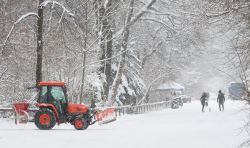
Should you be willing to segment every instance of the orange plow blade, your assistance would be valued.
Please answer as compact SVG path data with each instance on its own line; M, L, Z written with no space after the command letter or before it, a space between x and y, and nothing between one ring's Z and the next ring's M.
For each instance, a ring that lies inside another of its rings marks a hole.
M116 120L116 117L115 108L108 108L106 109L105 109L102 111L97 112L95 116L96 119L100 125L102 124L106 124L112 122Z

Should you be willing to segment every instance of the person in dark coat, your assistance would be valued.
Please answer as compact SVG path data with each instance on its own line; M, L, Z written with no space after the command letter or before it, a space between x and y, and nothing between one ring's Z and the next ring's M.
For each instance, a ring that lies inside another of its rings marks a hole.
M96 101L93 97L91 100L91 103L90 108L93 108L93 110L96 106Z
M207 95L205 92L203 92L201 98L200 99L202 107L202 112L204 112L204 108L206 103Z
M224 112L224 107L225 97L221 90L219 90L219 95L218 93L217 101L219 104L219 110L222 111L223 110Z

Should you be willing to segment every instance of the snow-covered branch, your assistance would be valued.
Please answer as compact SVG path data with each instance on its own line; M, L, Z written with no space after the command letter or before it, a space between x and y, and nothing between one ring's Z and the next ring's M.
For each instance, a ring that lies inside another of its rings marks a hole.
M123 54L124 53L128 51L130 49L125 49L127 50L122 51L119 53L109 58L107 58L100 60L92 62L87 65L78 67L74 70L72 71L74 72L78 70L78 69L82 69L93 65L97 63L99 63L113 59L117 58Z
M248 8L250 7L250 3L244 3L242 4L235 4L229 7L227 10L219 12L214 13L210 13L206 14L206 17L210 18L223 16L228 14L234 11L239 11L239 10L244 8Z
M148 12L148 9L158 0L151 0L148 4L141 9L131 20L132 21L128 22L127 27L129 27L135 24L136 20L137 22L139 18L140 19L143 15L144 14ZM123 33L125 28L122 28L113 35L116 37Z
M167 77L167 75L165 74L163 75L161 75L159 76L150 83L142 99L138 101L137 105L139 105L148 98L148 95L151 88L154 83L158 81L158 80L162 78Z
M152 18L147 18L149 17L145 18L141 18L140 20L146 21L150 21L158 23L164 27L165 28L169 30L170 30L175 33L176 31L172 28L167 25L167 24L162 21L158 19Z
M215 17L219 17L230 13L232 11L229 10L227 11L221 12L210 14L206 14L206 17L211 18Z
M6 43L10 36L16 24L17 24L24 19L30 16L36 16L38 19L38 14L33 12L28 12L30 13L27 13L23 15L16 21L15 21L8 34L5 40L4 41L2 49L3 48L6 46Z
M133 25L136 21L144 15L147 11L157 0L152 0L138 12L137 15L134 16L129 23L129 25L127 26L129 26Z
M40 6L43 7L44 7L49 4L52 4L53 8L55 4L61 7L62 9L63 7L63 11L64 11L70 15L70 16L74 16L76 14L74 14L69 10L62 4L56 1L46 0L48 1L44 1L43 4L42 2Z
M160 42L155 45L157 46L153 46L153 49L142 58L142 68L143 68L148 57L149 57L155 53L158 46L159 46L163 43L161 40Z
M33 12L29 12L29 13L23 15L16 21L14 23L7 36L5 40L4 39L3 48L6 46L6 43L10 36L16 24L17 24L24 19L30 16L36 16L38 19L38 14ZM59 22L60 24L63 15L64 13L65 12L69 14L70 16L74 16L74 14L70 12L67 8L60 3L56 1L52 1L49 0L45 1L42 3L41 4L41 5L39 6L44 7L49 4L52 4L52 7L53 9L55 4L63 8L63 12Z
M27 13L23 15L16 21L15 22L14 24L16 24L20 22L22 20L29 16L36 16L38 19L38 14L33 12L28 12L30 13Z

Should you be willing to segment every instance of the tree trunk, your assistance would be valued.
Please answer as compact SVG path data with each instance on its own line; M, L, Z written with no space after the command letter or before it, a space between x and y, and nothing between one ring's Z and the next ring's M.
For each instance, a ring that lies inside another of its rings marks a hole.
M123 35L122 39L121 52L123 52L120 58L120 59L117 72L112 86L111 97L111 102L112 106L114 104L116 100L116 96L118 91L119 84L121 84L121 81L123 70L125 66L125 60L127 47L129 35L129 24L131 20L133 12L133 10L134 0L131 0L129 6L130 10L128 12L125 23L124 28Z
M112 40L113 34L111 27L112 23L112 19L108 16L107 19L106 24L107 26L105 27L107 31L105 39L106 41L106 47L105 58L110 60L105 61L105 70L106 80L106 84L105 88L104 93L106 96L107 97L109 93L109 87L111 86L112 80L111 71L112 73L111 64L112 50L113 44ZM107 5L106 10L105 12L106 16L111 14L111 8L112 4L110 0L109 3Z
M38 83L42 81L42 67L43 51L43 35L42 37L43 33L43 7L40 7L40 4L45 0L39 0L38 12L37 29L37 55L36 72L36 85L38 85Z
M112 0L108 0L107 4L103 4L105 3L101 0L97 0L93 3L95 3L96 14L97 20L96 24L97 28L97 33L99 37L99 43L102 54L101 55L100 60L111 58L112 54L112 41L113 33L111 29L112 20L110 15L112 6ZM102 98L105 99L106 99L109 93L109 88L112 82L111 69L111 59L107 60L105 60L101 63L100 72L100 77L102 80L101 74L105 74L105 79L103 83L103 87L104 89L102 93Z
M106 54L105 58L108 59L105 64L105 68L106 82L105 91L104 93L107 97L109 93L109 89L112 83L112 74L111 76L112 70L111 66L112 62L111 58L112 56L112 45L113 47L112 43L113 45L112 41L113 33L111 30L111 25L110 23L107 29L108 29L108 32L106 44L107 44L106 47Z
M88 17L88 7L86 3L85 8L85 33L84 40L83 55L83 64L82 79L80 93L80 104L83 103L83 94L85 93L83 93L85 78L85 72L86 68L85 70L86 60L86 53L87 55L86 51L87 47L88 33L88 19L87 21Z
M146 10L150 8L156 1L157 0L152 0L136 15L132 18L133 12L133 10L134 0L130 0L129 6L129 10L126 18L124 27L123 32L122 42L121 49L122 55L121 55L119 63L117 72L112 86L111 95L110 94L111 98L110 102L112 106L115 103L118 90L119 84L121 84L121 80L123 72L123 70L125 66L125 60L127 47L129 35L129 27L131 26L141 18L146 12Z

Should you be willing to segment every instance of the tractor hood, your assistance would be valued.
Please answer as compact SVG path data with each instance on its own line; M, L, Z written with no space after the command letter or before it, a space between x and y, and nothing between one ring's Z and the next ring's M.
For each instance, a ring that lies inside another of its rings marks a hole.
M67 109L68 113L87 113L89 109L89 107L85 105L79 104L68 104L68 108Z

